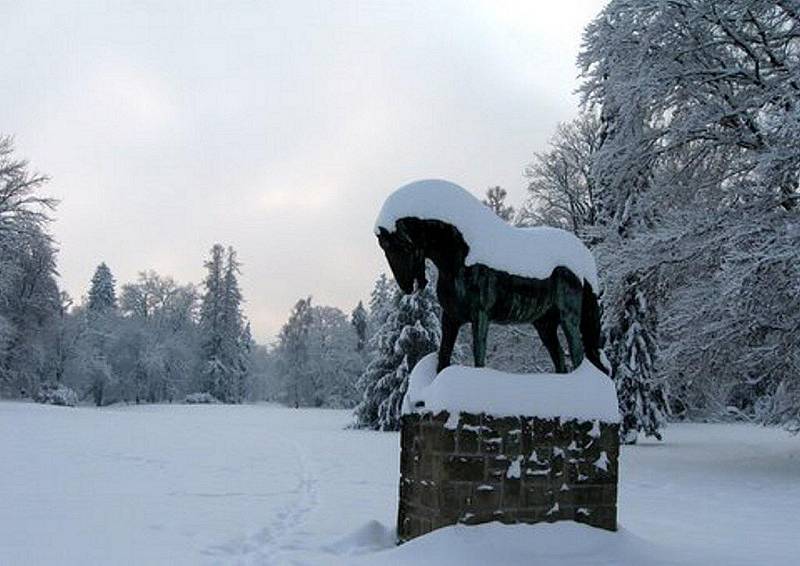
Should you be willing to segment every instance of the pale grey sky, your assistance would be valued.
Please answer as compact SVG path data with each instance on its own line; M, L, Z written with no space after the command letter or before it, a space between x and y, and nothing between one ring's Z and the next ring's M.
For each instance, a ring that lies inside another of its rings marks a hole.
M59 263L63 287L75 297L82 296L96 264L106 260L120 284L134 279L139 270L154 269L182 281L201 282L205 255L214 241L235 246L244 265L241 283L257 340L266 341L276 334L296 299L311 293L318 304L333 304L349 312L359 299L366 298L376 275L387 267L370 230L383 200L392 189L416 178L449 178L480 195L490 185L504 185L516 205L523 197L523 169L535 151L543 149L557 122L571 118L577 109L575 60L583 27L605 2L592 0L531 1L325 2L25 1L0 3L0 133L14 133L19 154L53 178L46 192L61 199L53 229L60 246Z

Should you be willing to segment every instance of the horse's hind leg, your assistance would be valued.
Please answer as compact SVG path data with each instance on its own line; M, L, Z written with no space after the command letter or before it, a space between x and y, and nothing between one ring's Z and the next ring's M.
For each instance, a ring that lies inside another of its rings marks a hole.
M562 310L561 317L561 326L565 336L570 354L573 369L577 368L582 362L584 358L584 352L581 332L580 329L580 309L579 311L580 302L578 301L574 306L571 302Z
M556 373L566 373L566 366L563 351L559 342L557 333L559 322L559 316L557 311L551 310L533 323L538 333L554 364Z
M474 367L484 367L486 355L489 323L488 318L488 314L484 312L479 312L475 320L472 321Z

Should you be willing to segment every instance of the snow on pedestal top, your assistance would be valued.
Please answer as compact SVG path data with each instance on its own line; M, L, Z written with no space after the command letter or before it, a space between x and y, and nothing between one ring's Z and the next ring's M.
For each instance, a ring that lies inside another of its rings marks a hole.
M612 423L619 422L618 402L614 385L611 379L586 360L572 372L564 374L511 374L488 368L479 368L460 366L449 366L436 375L437 355L433 352L420 360L411 373L407 391L403 401L403 415L417 411L438 413L444 410L457 417L460 411L474 414L485 413L498 417L529 416L548 418L595 420ZM425 405L416 408L419 402Z
M427 220L439 220L453 225L458 229L469 247L466 265L482 264L488 267L516 275L540 279L546 279L557 266L566 266L580 279L588 281L594 290L598 290L596 264L590 252L577 237L567 231L548 227L520 228L509 225L490 210L478 199L462 187L444 180L421 180L406 185L398 189L387 198L376 221L375 229L376 235L381 227L393 233L398 220L409 217Z

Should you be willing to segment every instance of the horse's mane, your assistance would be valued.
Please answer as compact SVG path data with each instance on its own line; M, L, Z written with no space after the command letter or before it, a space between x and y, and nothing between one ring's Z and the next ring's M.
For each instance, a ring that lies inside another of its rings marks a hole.
M434 179L413 182L398 189L388 197L381 210L375 225L376 234L382 229L392 232L396 231L398 221L404 218L417 218L423 220L437 220L455 226L470 249L466 261L467 265L482 264L495 269L522 276L544 279L558 266L566 267L582 280L586 280L594 289L598 290L596 266L592 255L577 237L566 231L550 227L520 228L509 225L464 188L447 181Z

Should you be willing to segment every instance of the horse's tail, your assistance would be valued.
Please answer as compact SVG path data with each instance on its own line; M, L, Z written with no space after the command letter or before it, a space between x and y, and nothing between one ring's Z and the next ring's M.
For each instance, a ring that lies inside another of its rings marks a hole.
M584 280L583 285L583 291L581 315L580 328L582 339L584 346L585 357L604 373L609 374L609 370L603 363L601 357L601 313L597 298L592 287L588 282Z

